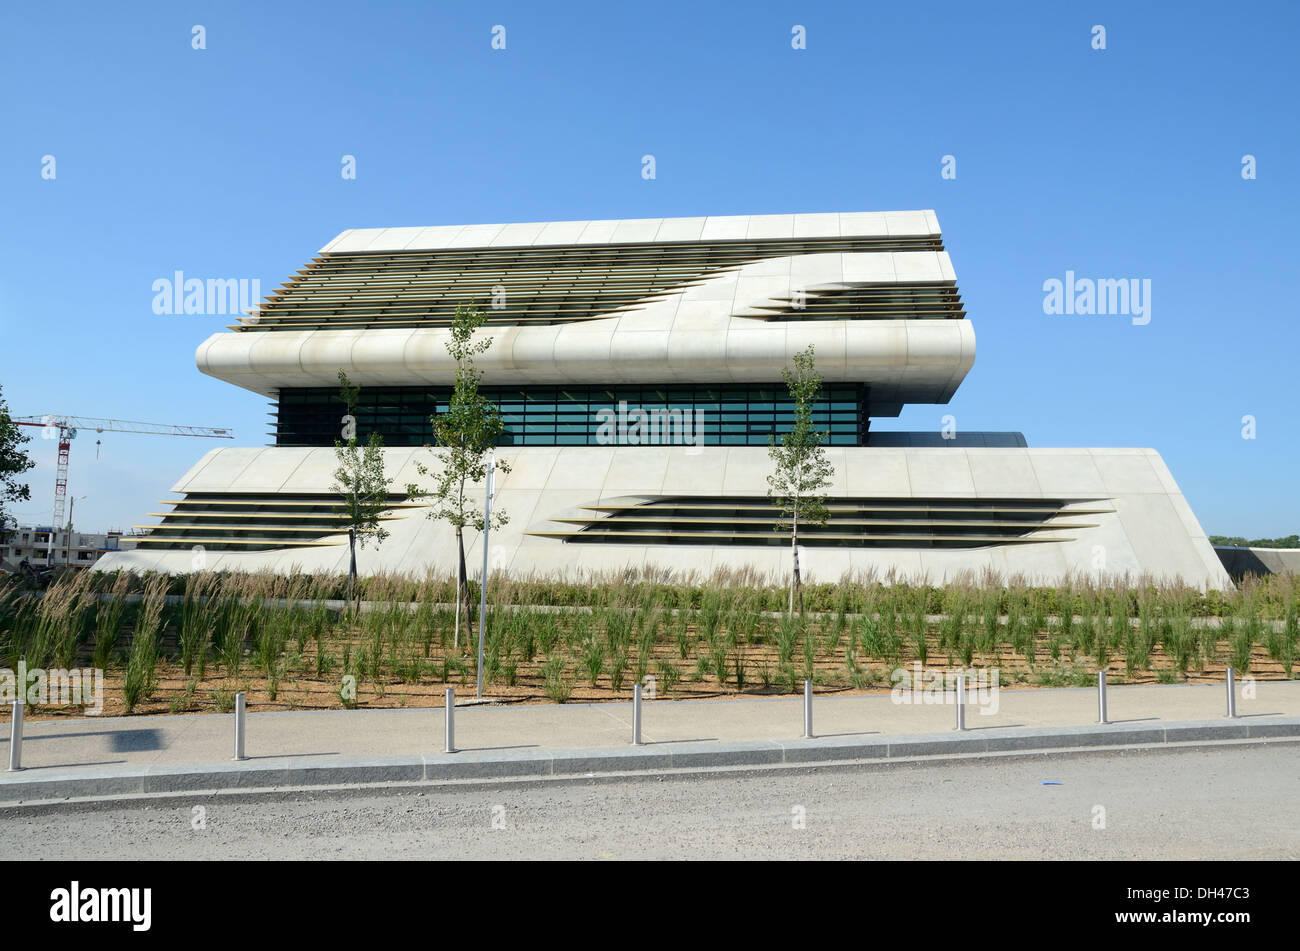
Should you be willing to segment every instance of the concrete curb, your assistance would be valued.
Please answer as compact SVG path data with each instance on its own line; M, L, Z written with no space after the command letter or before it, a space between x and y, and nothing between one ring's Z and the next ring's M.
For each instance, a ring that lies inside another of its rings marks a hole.
M940 734L835 736L786 741L668 743L586 749L475 751L381 759L341 758L328 763L306 764L296 757L268 757L235 762L133 768L57 768L57 773L42 777L28 771L0 774L0 805L76 798L323 786L534 778L728 767L755 767L1016 752L1073 750L1300 737L1300 717L1279 717L1256 723L1246 719L1180 722L1152 726L1149 722L1068 727L996 729L990 728Z

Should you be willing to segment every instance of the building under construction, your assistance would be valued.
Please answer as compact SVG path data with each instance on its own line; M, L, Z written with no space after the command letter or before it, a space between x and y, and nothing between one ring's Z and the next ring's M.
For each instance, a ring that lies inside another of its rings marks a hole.
M56 566L91 567L108 553L129 550L135 546L135 539L113 530L103 533L86 533L74 531L52 531L50 526L10 525L0 531L0 566L9 571L17 571L22 561L26 560L36 567Z

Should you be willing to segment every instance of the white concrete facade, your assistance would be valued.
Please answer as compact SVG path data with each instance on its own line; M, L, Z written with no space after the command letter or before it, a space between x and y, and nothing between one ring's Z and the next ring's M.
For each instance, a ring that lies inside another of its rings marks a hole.
M772 382L773 368L810 345L815 347L819 372L827 382L869 383L875 401L947 403L974 363L975 337L969 320L908 320L768 322L758 318L799 291L810 301L829 291L912 282L955 281L947 252L827 253L771 258L738 267L717 269L706 280L630 308L611 310L603 320L541 326L487 326L480 332L494 343L475 363L493 383L567 383L616 380L623 383ZM218 333L199 346L195 359L201 372L270 397L281 386L334 386L340 368L361 385L409 385L446 383L456 369L447 352L448 328L411 328Z
M355 229L345 230L320 249L320 253L421 251L472 248L594 246L629 243L654 244L719 240L758 240L837 237L901 237L941 235L934 210L906 211L833 213L577 221Z
M800 558L810 577L831 583L847 575L872 575L938 583L987 572L1048 585L1072 576L1102 579L1127 575L1215 588L1231 585L1225 570L1161 458L1151 449L941 449L833 447L826 451L836 471L830 497L1096 500L1113 513L1061 520L1096 524L1085 530L1045 528L1046 541L944 551L901 548L805 548ZM534 534L567 527L553 520L603 502L630 497L732 496L764 499L770 463L763 447L505 447L498 452L513 468L499 480L495 504L510 515L509 523L490 538L489 562L494 571L576 577L591 572L641 567L706 575L716 569L752 567L779 579L790 569L787 547L576 544ZM212 450L172 488L176 493L326 493L337 461L331 448L230 448ZM454 537L445 524L426 519L426 509L414 508L385 524L391 535L382 546L361 551L358 569L364 573L450 571L455 567ZM309 571L346 571L347 536L336 535L329 546L245 553L207 552L206 566L216 570L283 569L293 565ZM136 550L108 556L98 567L190 571L192 552ZM386 449L386 469L397 485L419 482L415 461L433 462L430 449ZM480 539L471 531L467 536L470 567L481 565Z
M802 319L788 309L796 293L812 301L845 293L906 295L908 288L956 287L953 266L943 250L818 251L817 239L851 239L840 246L942 247L933 211L503 224L345 231L321 249L322 259L420 253L420 268L443 252L620 247L711 242L765 243L771 257L716 267L585 319L554 323L518 321L483 327L494 344L477 362L487 384L772 384L797 352L814 345L817 369L826 381L867 384L871 416L892 415L906 402L947 403L975 362L975 337L970 321L905 310L906 319ZM937 583L988 573L1049 585L1071 577L1179 580L1207 589L1231 586L1228 576L1162 459L1152 449L1062 449L919 446L900 438L898 446L834 446L826 451L836 473L829 500L864 506L879 501L1021 503L1050 502L1055 513L1020 536L961 547L868 538L805 547L801 561L808 575L823 582L861 574ZM490 539L489 562L495 571L576 577L594 571L642 567L706 575L718 569L752 568L779 579L789 571L788 546L743 542L650 544L574 541L584 518L598 532L602 504L694 498L765 501L770 461L763 446L530 446L500 448L514 470L500 480L495 505L509 513L510 524ZM205 340L195 355L200 371L270 397L282 388L334 386L340 369L361 386L447 386L455 373L441 326L383 326L382 313L371 326L343 329L258 326L257 320ZM173 491L228 497L328 497L336 462L333 448L284 447L213 450L176 484ZM395 509L385 545L359 552L362 573L451 571L455 564L451 530L412 507ZM323 534L307 543L205 552L206 568L345 571L346 536ZM106 557L97 567L191 570L196 560L181 543L167 549L146 546ZM432 450L389 448L384 455L395 489L419 481L414 462L433 463ZM470 564L480 564L479 540L470 533ZM328 301L356 293L354 284L344 284Z

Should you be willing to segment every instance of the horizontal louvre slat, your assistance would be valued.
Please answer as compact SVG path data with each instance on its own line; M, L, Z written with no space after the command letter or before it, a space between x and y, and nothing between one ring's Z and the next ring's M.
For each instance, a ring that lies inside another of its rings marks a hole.
M263 493L192 493L179 500L167 500L162 503L174 507L170 513L150 513L163 519L159 525L135 526L149 532L136 544L142 548L175 550L202 545L215 551L224 550L275 549L340 544L347 533L345 503L338 495L294 493L282 497ZM385 521L400 518L393 509L419 507L422 503L409 502L405 495L389 495L389 508L379 517Z
M604 318L698 284L722 272L773 257L835 252L943 250L939 236L896 237L888 237L579 246L330 254L319 255L266 298L254 319L234 325L235 329L259 332L294 329L439 326L448 324L458 303L479 303L488 323L557 323ZM860 289L852 309L841 305L834 312L848 319L870 319L875 311L936 319L965 316L951 282L934 285L884 285ZM801 319L828 319L830 304L823 304ZM493 309L490 305L496 287L505 289L505 307ZM905 301L915 306L889 312L883 305L890 301Z
M830 516L824 525L804 521L799 528L799 543L808 547L972 548L991 545L1060 542L1074 539L1060 533L1098 527L1097 523L1070 520L1072 515L1113 514L1114 509L1098 505L1099 499L897 499L863 498L827 500L826 508ZM779 506L768 500L751 497L674 497L581 506L591 517L558 514L549 521L576 526L572 529L540 529L527 533L574 543L632 544L637 545L696 544L767 546L789 544L788 531L776 531L777 523L785 520Z

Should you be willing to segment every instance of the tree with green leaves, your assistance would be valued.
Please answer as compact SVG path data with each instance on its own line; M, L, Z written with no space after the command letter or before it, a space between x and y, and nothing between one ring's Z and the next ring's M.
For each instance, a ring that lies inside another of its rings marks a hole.
M456 366L453 391L446 411L430 417L439 450L433 488L426 490L414 484L407 486L409 497L430 499L432 507L427 517L447 522L455 531L458 561L454 646L458 647L462 605L465 611L467 636L469 632L469 593L463 530L469 526L481 533L487 528L496 529L509 522L505 511L499 508L492 511L489 525L485 525L484 512L477 493L470 495L469 488L485 483L493 449L504 431L504 424L498 407L479 392L483 373L475 367L475 357L487 351L493 343L491 338L475 340L475 334L485 321L478 309L462 305L455 310L446 347ZM494 462L496 472L509 473L509 464L499 459ZM422 476L430 476L430 469L417 461L416 470Z
M34 467L35 463L22 447L31 440L12 420L0 389L0 537L2 537L6 526L11 517L5 507L6 503L30 501L30 486L24 482L20 482L18 477Z
M363 549L371 539L381 546L389 533L382 527L382 514L389 509L389 488L393 480L385 476L381 437L372 431L365 446L360 446L357 441L355 412L361 388L351 384L344 371L340 369L337 374L340 385L340 400L347 406L347 413L342 419L342 440L335 440L337 465L331 490L342 498L349 539L349 569L347 594L349 605L353 602L357 576L356 550L358 542Z
M794 355L793 368L787 367L782 371L794 408L794 427L781 435L780 442L770 436L769 454L776 470L766 478L769 485L768 495L781 509L782 517L773 527L778 532L790 532L792 560L789 611L793 615L797 593L800 615L803 607L798 549L798 531L800 524L824 525L831 516L824 503L834 470L826 456L823 443L827 435L813 423L813 406L821 390L822 378L816 373L813 345Z

